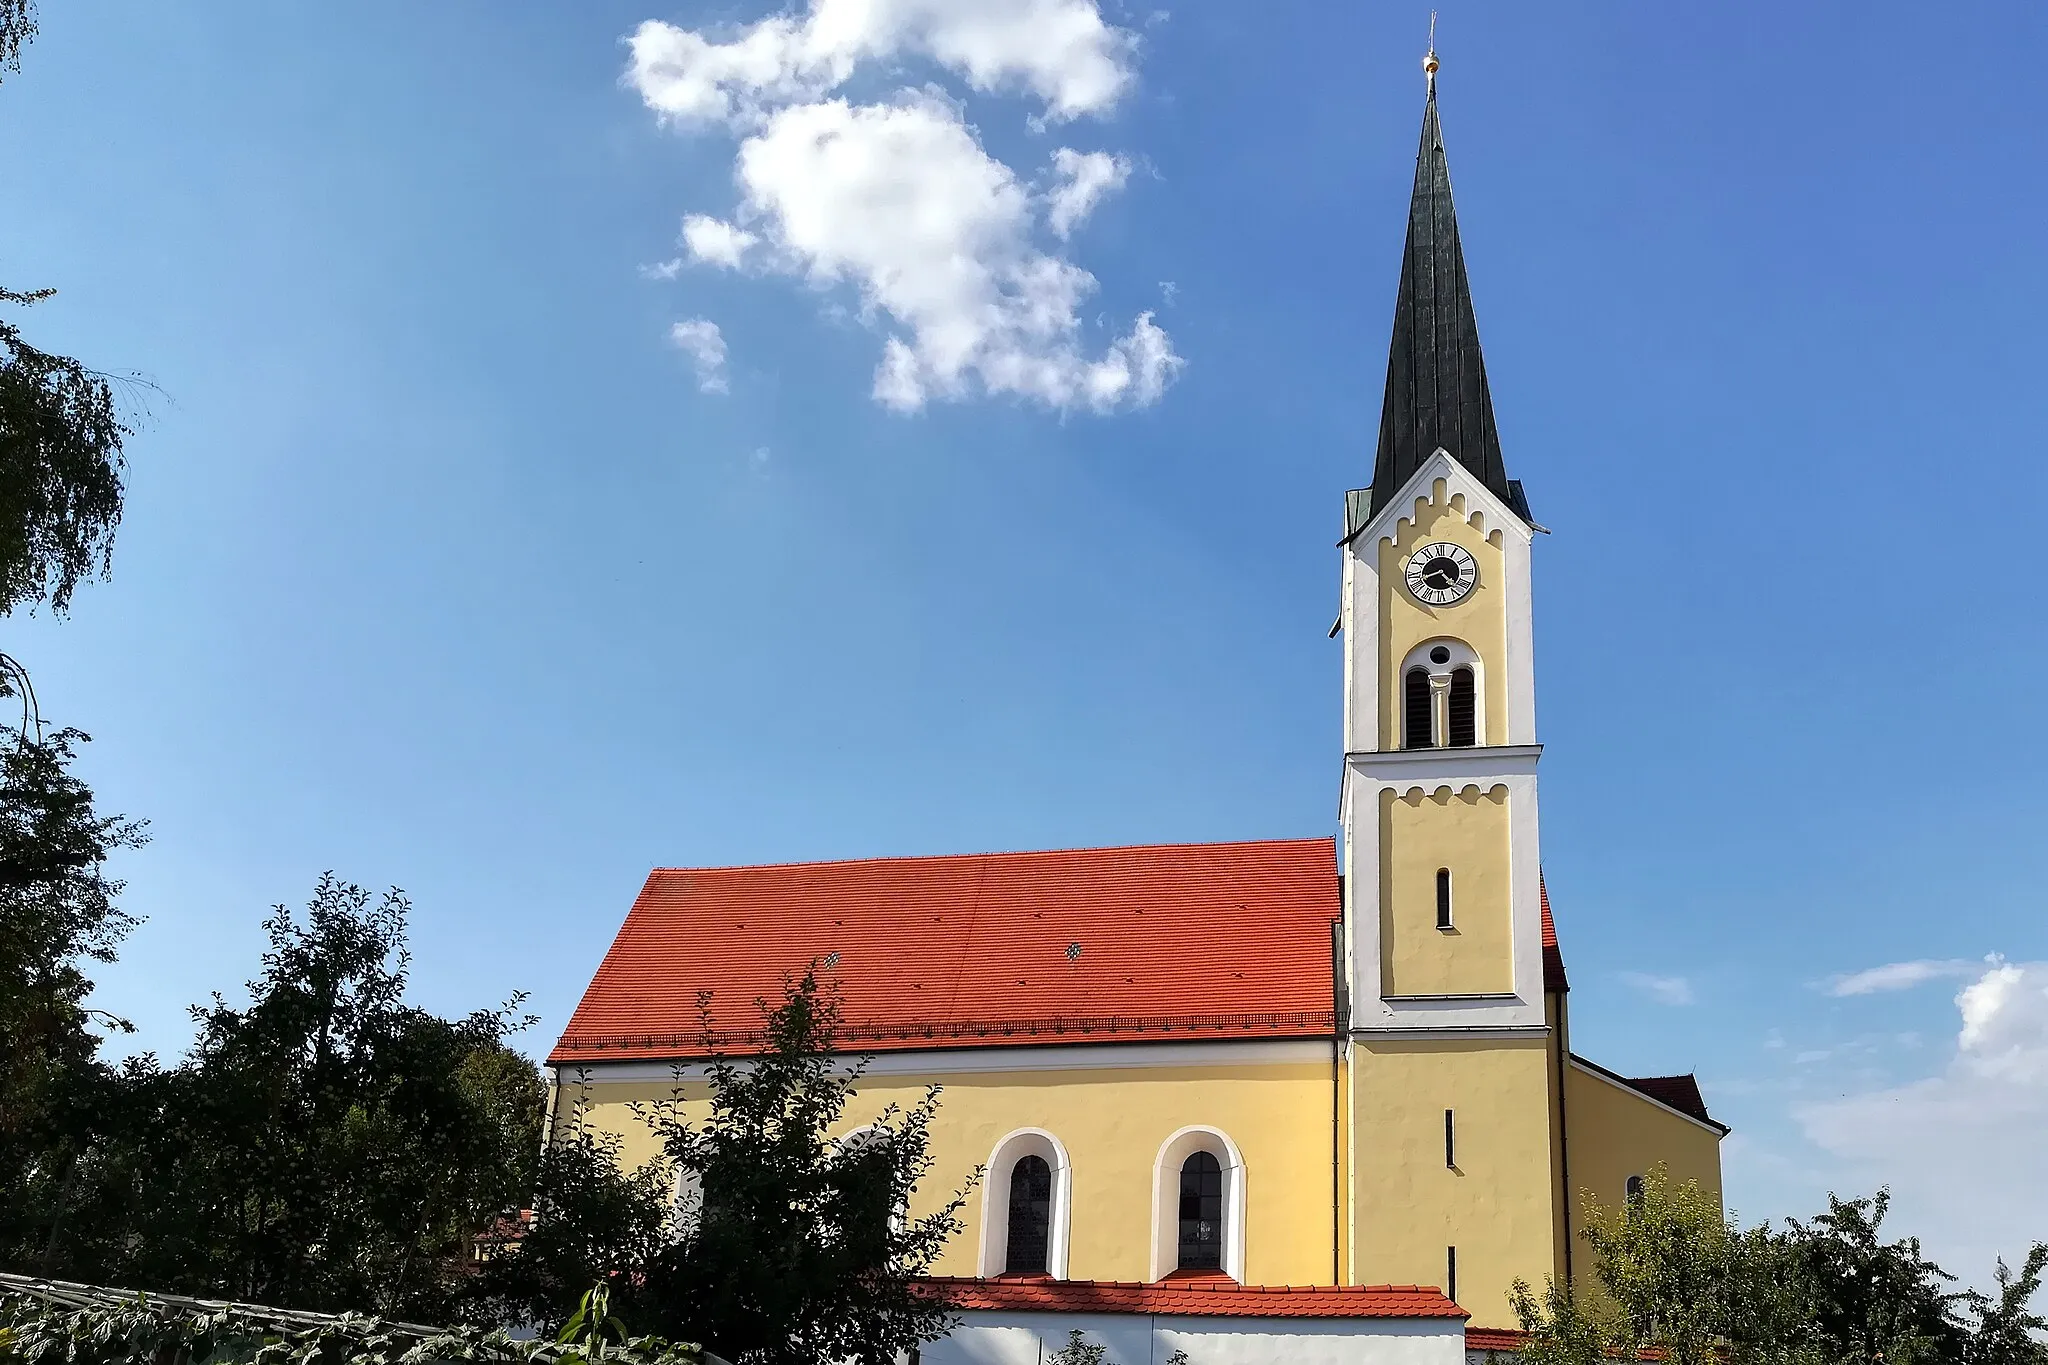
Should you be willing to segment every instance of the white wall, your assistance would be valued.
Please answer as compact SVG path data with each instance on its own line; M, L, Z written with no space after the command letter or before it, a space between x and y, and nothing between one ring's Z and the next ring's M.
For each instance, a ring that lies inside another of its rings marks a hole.
M1465 1365L1464 1323L1457 1319L1351 1319L1331 1320L1011 1312L968 1312L950 1337L922 1348L921 1365L1040 1365L1067 1344L1069 1331L1079 1329L1091 1344L1108 1347L1105 1365L1163 1365L1175 1349L1187 1351L1190 1365Z

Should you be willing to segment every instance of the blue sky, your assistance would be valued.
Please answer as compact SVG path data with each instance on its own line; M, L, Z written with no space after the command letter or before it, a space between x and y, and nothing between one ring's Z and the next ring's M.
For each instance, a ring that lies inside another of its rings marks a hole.
M6 623L52 717L96 736L84 764L109 807L149 818L155 842L122 862L139 929L100 994L175 1053L187 1003L252 974L266 905L302 901L322 869L413 895L418 994L451 1011L530 989L546 1047L650 865L1330 833L1339 772L1336 552L1343 490L1368 478L1421 91L1422 5L1059 6L1103 27L1064 49L1039 31L991 37L995 78L910 43L789 70L754 109L673 77L691 34L729 40L771 13L759 4L148 5L46 5L41 36L0 90L0 268L9 287L59 287L27 320L37 343L154 380L112 583L82 590L72 617ZM1443 119L1507 460L1544 524L1537 593L1545 862L1574 983L1574 1045L1621 1071L1698 1070L1731 1139L1729 1201L1751 1216L1811 1211L1824 1189L1896 1185L1907 1222L1974 1276L2048 1227L2048 997L2040 509L2048 498L2043 175L2048 11L2022 3L1472 4L1443 13ZM748 163L737 148L789 108L815 109L865 181L792 140ZM946 243L1020 273L994 325L943 271ZM878 387L890 336L909 358Z

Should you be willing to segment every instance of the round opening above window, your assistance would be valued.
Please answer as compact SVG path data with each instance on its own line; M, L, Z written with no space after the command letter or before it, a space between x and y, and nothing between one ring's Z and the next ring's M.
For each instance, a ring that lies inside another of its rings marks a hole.
M1451 657L1451 653L1447 647L1439 645L1430 649L1429 658L1432 663L1440 665L1448 663Z

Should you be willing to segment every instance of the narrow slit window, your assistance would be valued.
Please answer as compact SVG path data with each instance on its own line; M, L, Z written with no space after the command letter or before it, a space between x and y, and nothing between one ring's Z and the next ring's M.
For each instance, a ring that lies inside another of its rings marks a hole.
M1453 1170L1457 1169L1455 1134L1455 1119L1454 1110L1447 1108L1444 1112L1444 1135L1446 1167Z
M1404 747L1410 749L1434 747L1432 716L1433 709L1430 679L1427 669L1417 667L1409 670L1404 679Z
M1436 927L1440 930L1449 930L1454 928L1451 871L1447 868L1440 868L1436 874L1435 886L1436 894Z
M1045 1273L1048 1269L1051 1214L1052 1174L1049 1164L1043 1157L1033 1154L1019 1158L1012 1170L1009 1195L1005 1274Z
M1470 667L1459 667L1452 672L1447 711L1448 744L1453 747L1470 747L1476 745L1476 696L1474 672Z
M1447 1246L1447 1255L1446 1296L1455 1302L1457 1298L1458 1287L1457 1282L1457 1249L1455 1245Z

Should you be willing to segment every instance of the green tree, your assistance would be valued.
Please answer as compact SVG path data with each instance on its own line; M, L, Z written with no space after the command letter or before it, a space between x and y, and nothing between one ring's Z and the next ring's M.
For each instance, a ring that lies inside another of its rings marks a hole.
M0 318L0 616L26 603L46 603L62 614L81 580L110 573L114 536L122 513L125 439L130 430L121 418L110 379L75 360L32 347L13 323ZM30 305L50 296L51 290L22 293L0 288L0 304Z
M575 1105L546 1163L535 1228L520 1251L492 1264L486 1287L500 1308L552 1323L565 1311L564 1289L603 1275L628 1318L666 1336L702 1341L713 1352L744 1365L817 1365L830 1361L884 1361L950 1330L952 1308L915 1284L959 1231L967 1188L919 1218L908 1214L912 1193L932 1168L929 1139L940 1096L935 1086L910 1108L891 1108L854 1135L836 1138L866 1065L835 1052L840 1016L838 996L811 971L789 984L779 1004L761 1003L766 1025L763 1050L746 1056L719 1055L709 1066L709 1105L686 1106L680 1081L671 1099L645 1108L642 1116L661 1140L661 1157L638 1171L619 1170L617 1142L583 1128Z
M0 1262L32 1269L48 1262L102 1133L124 1102L119 1074L98 1058L102 1029L129 1026L86 1003L93 986L85 968L109 961L135 921L116 904L122 886L106 869L111 854L145 842L141 823L99 813L91 790L72 770L84 733L66 728L45 736L0 720ZM0 686L0 707L10 694Z
M0 616L26 603L47 603L61 615L81 580L110 573L112 545L123 506L124 442L131 429L122 421L110 376L27 343L15 323L0 317ZM0 73L19 70L21 50L37 33L35 0L0 0ZM53 296L52 289L15 290L0 285L0 305L27 307Z
M1723 1216L1719 1202L1693 1182L1674 1183L1660 1167L1646 1174L1640 1194L1613 1211L1586 1194L1581 1236L1592 1250L1596 1293L1587 1294L1549 1280L1540 1298L1526 1282L1517 1280L1510 1292L1511 1307L1532 1339L1526 1357L1535 1365L1588 1365L1616 1352L1631 1356L1648 1349L1679 1365L1699 1365L1729 1359L1755 1363L1802 1360L1782 1353L1781 1330L1764 1326L1782 1316L1779 1263L1783 1244L1764 1229L1745 1232ZM1738 1301L1738 1285L1764 1290L1757 1298Z
M524 1022L512 1004L446 1020L406 1002L408 902L395 891L380 897L331 877L323 877L303 915L279 907L265 924L269 944L245 1008L216 999L193 1010L199 1034L189 1056L172 1069L139 1062L121 1078L120 1103L104 1115L67 1237L57 1240L60 1268L77 1278L293 1308L364 1311L428 1322L450 1311L466 1286L469 1239L503 1209L518 1206L534 1178L543 1091L536 1068L505 1041Z
M1809 1221L1743 1230L1696 1186L1671 1184L1660 1170L1648 1178L1641 1198L1610 1212L1588 1197L1585 1239L1594 1251L1596 1293L1548 1283L1540 1297L1523 1281L1515 1284L1510 1300L1530 1343L1523 1357L1533 1365L1589 1365L1614 1355L1654 1349L1673 1362L1724 1360L1733 1365L1902 1365L1953 1361L1963 1365L2048 1365L2047 1322L2029 1306L2048 1267L2048 1246L2035 1246L2016 1273L2000 1263L1997 1296L1952 1290L1953 1277L1924 1256L1917 1238L1884 1241L1880 1230L1889 1207L1888 1193L1849 1202L1831 1196L1828 1210Z
M1888 1362L1892 1365L1963 1360L1969 1333L1958 1312L1969 1296L1949 1289L1955 1278L1923 1256L1917 1237L1885 1243L1879 1234L1890 1205L1889 1191L1881 1190L1873 1197L1848 1201L1830 1195L1829 1209L1806 1223L1788 1219L1795 1281L1813 1311L1816 1342L1823 1359L1832 1362Z
M1971 1294L1969 1306L1976 1319L1965 1358L1967 1365L2048 1365L2048 1345L2043 1344L2043 1335L2048 1333L2048 1319L2033 1311L2030 1304L2041 1285L2044 1271L2048 1271L2048 1244L2035 1243L2016 1274L2001 1258L1996 1269L1997 1296Z
M19 70L19 56L21 48L34 37L37 31L34 0L0 0L0 73Z
M1102 1365L1107 1355L1107 1347L1088 1342L1084 1333L1079 1330L1071 1330L1066 1345L1046 1359L1048 1365Z
M516 1250L486 1266L472 1311L485 1318L555 1323L561 1320L588 1286L602 1283L615 1290L621 1305L631 1312L646 1285L645 1274L672 1240L674 1176L660 1160L635 1168L626 1163L618 1136L589 1126L580 1100L573 1100L540 1155L533 1223Z

